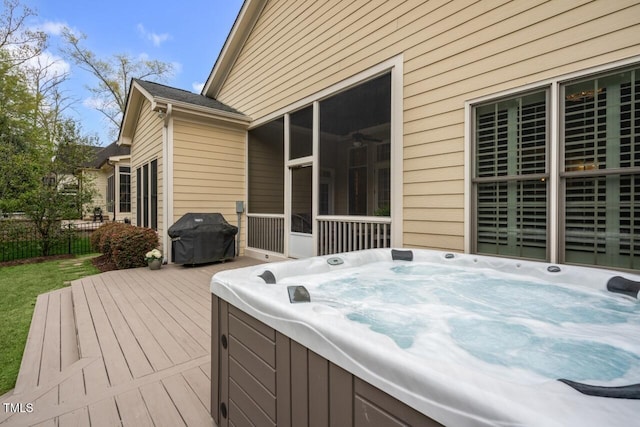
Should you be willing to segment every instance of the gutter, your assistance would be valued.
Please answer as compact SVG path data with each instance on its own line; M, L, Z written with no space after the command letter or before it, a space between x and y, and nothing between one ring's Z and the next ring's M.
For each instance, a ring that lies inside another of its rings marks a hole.
M171 105L175 111L182 110L192 114L199 114L204 116L227 120L243 124L247 124L251 122L251 118L241 113L237 113L198 105L186 102L182 102L166 98L155 97L151 106L152 110L161 111L166 106Z
M167 102L163 120L163 136L162 153L163 171L162 175L163 191L163 199L162 203L163 221L162 234L161 238L163 251L165 259L168 263L172 263L170 242L168 234L168 229L173 223L173 116L173 105ZM158 113L163 113L161 108Z

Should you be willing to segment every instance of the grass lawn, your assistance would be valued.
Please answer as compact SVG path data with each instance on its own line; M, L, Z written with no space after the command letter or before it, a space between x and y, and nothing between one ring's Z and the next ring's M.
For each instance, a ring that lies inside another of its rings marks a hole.
M14 266L0 268L0 326L0 382L0 395L14 388L22 357L30 325L37 296L42 293L68 286L68 282L85 276L100 273L91 263L91 259L97 254L77 258Z

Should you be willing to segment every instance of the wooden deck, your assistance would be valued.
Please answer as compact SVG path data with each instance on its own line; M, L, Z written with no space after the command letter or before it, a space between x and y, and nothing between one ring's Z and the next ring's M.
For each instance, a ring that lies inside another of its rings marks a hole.
M38 297L17 383L14 391L3 396L0 425L5 426L214 426L210 413L210 338L211 298L209 286L212 275L221 270L242 267L260 263L252 258L239 258L231 262L191 268L171 265L155 271L144 268L109 272L76 280L70 287L44 294Z

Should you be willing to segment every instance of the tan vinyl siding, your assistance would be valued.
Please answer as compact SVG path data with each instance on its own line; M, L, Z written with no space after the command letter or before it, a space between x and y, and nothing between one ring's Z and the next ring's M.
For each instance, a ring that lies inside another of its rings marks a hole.
M107 180L109 175L113 173L113 169L106 166L98 170L94 170L86 171L85 173L90 176L91 181L95 191L92 203L87 205L84 213L85 217L93 219L93 211L94 207L100 207L102 210L104 218L106 219L111 217L107 210Z
M245 153L246 129L229 125L207 123L176 117L173 126L174 131L173 138L174 149L173 168L174 183L173 188L174 197L173 222L177 221L180 217L189 212L220 212L230 224L238 225L235 202L245 200ZM242 218L240 248L244 247L246 217Z
M136 224L137 216L137 211L140 207L136 204L137 192L137 168L149 163L154 159L158 159L158 234L162 243L162 237L165 232L162 207L164 194L163 172L164 164L162 157L163 133L163 122L151 108L150 102L145 99L141 107L131 145L131 189L132 211L130 214L133 224L140 225Z
M387 1L268 1L217 98L256 119L267 116L394 56L404 54L403 94L404 196L404 244L408 246L463 250L464 168L464 103L468 100L631 57L640 53L640 5L631 0L561 1L447 1L443 0L395 2Z

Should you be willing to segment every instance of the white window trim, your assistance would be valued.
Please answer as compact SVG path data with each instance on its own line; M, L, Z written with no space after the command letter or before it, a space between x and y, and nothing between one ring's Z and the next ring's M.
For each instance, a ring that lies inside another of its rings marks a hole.
M465 123L464 144L465 157L464 166L464 253L471 253L473 237L472 233L473 213L472 187L473 153L472 149L473 129L473 108L477 105L503 98L517 95L525 92L548 89L550 93L549 110L549 148L550 162L549 166L550 182L548 231L549 263L558 263L561 258L559 251L560 211L560 166L559 162L560 154L560 126L561 120L560 103L561 85L571 80L585 78L599 74L610 72L618 68L624 68L640 63L640 56L635 56L622 60L596 66L502 91L467 100L464 106Z

